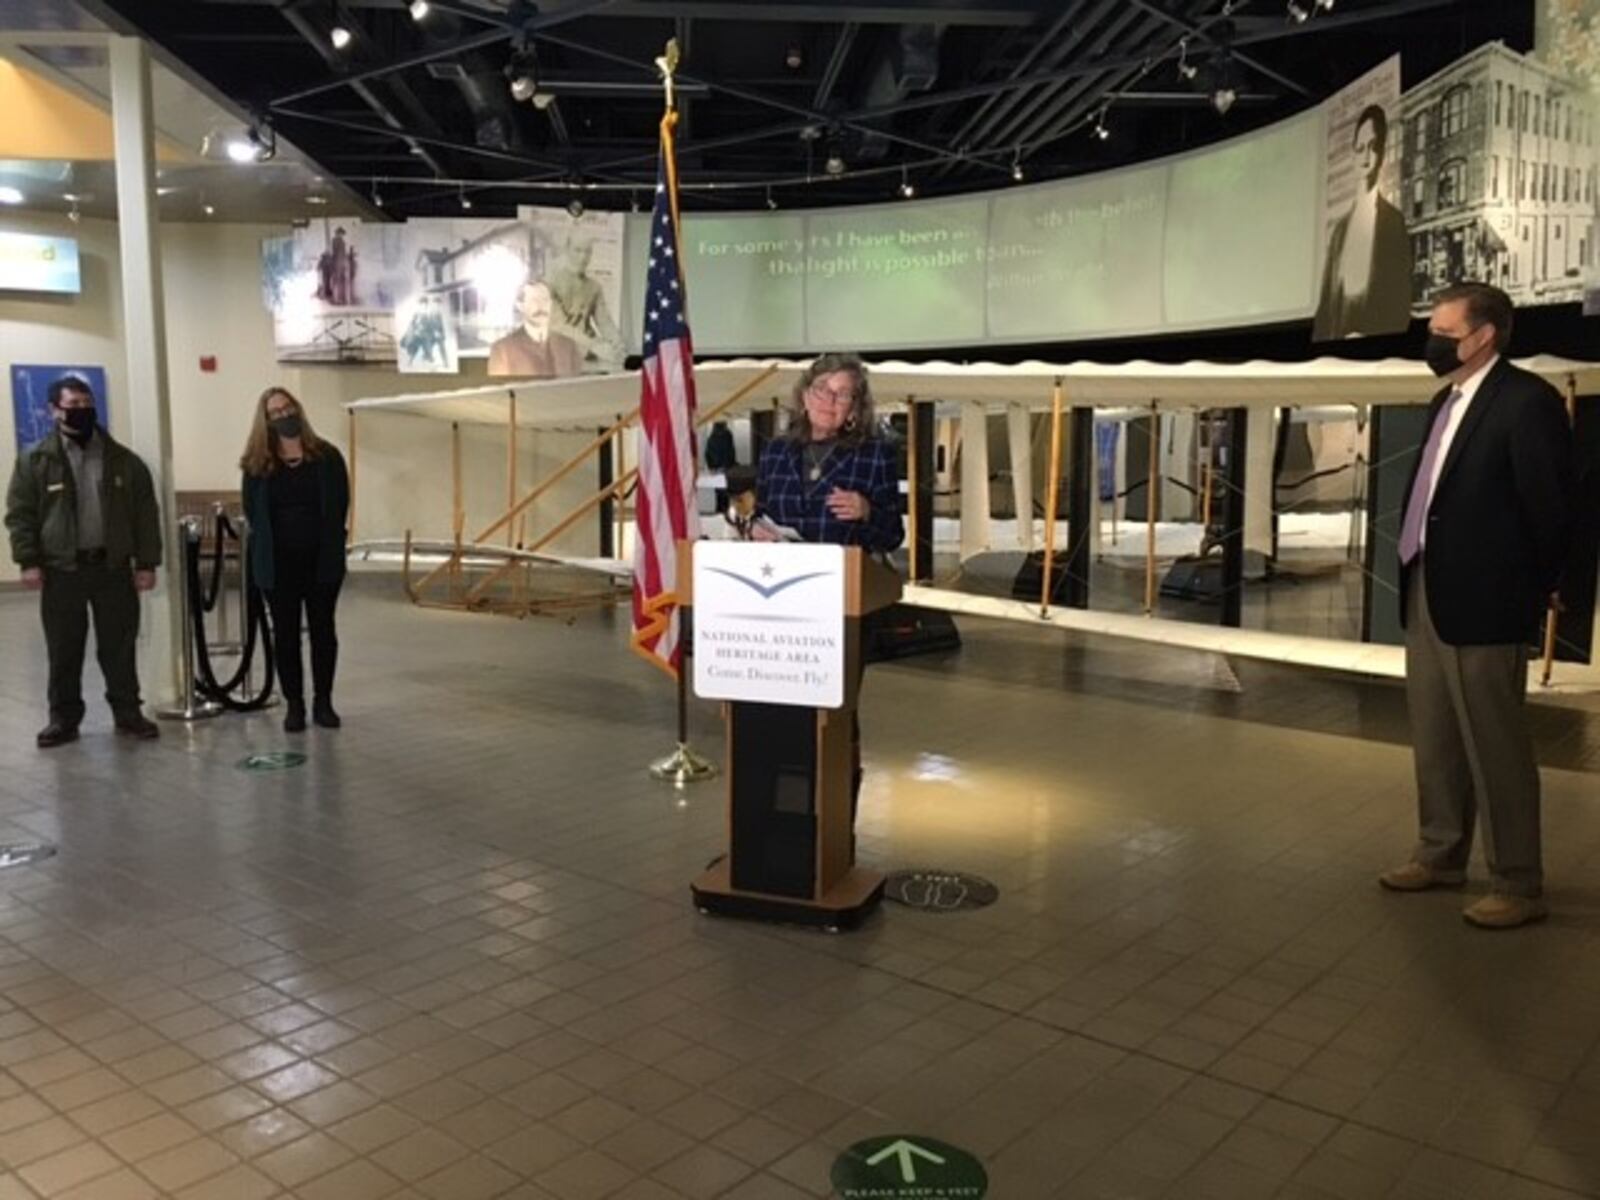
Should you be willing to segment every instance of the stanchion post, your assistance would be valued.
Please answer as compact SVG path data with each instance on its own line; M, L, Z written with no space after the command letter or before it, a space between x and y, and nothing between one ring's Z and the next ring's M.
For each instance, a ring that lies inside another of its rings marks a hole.
M212 516L211 527L218 544L219 554L218 558L220 578L217 584L217 649L224 650L229 646L228 627L228 606L225 599L226 585L226 556L222 526L224 507L221 501L213 501L212 506ZM246 628L241 622L239 646L241 651Z
M237 578L240 627L241 655L250 639L249 575L248 559L249 539L247 523L241 513L235 528L237 547ZM244 664L243 695L249 697L254 695L254 654Z
M162 718L189 721L201 720L216 716L222 710L220 705L197 696L195 685L196 675L193 618L193 607L196 602L189 589L188 555L197 548L200 538L200 520L191 516L181 519L179 544L182 549L183 562L176 568L180 575L179 594L183 634L179 642L179 656L182 675L180 695L174 704L157 709L157 715Z

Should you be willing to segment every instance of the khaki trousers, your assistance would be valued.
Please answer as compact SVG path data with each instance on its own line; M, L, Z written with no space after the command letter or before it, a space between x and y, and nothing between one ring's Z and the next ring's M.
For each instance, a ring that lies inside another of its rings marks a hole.
M1482 813L1485 857L1494 891L1537 897L1542 889L1539 777L1526 718L1527 649L1524 645L1452 646L1441 641L1429 614L1421 559L1411 568L1406 635L1406 684L1416 770L1420 834L1414 860L1440 870L1465 870L1469 859L1476 815Z

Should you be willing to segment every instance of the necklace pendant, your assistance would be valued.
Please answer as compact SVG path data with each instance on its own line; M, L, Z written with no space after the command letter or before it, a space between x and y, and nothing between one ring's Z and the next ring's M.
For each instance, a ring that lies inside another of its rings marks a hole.
M818 466L812 466L809 471L809 480L814 483L820 480L821 474L821 468Z

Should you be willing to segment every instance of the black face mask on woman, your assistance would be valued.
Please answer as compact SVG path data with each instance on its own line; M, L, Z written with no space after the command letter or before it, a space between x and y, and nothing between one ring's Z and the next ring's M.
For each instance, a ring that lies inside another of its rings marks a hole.
M1449 375L1463 365L1459 354L1460 338L1434 333L1429 333L1423 353L1424 360L1437 377Z
M303 424L299 415L291 414L273 419L269 423L271 428L280 438L293 439L300 437L303 431Z

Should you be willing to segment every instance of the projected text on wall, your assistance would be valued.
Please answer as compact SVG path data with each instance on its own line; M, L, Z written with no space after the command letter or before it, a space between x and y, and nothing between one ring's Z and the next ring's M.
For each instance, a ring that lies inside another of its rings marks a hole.
M839 347L890 349L1146 334L1308 316L1313 303L1321 114L1314 112L1211 150L1115 172L958 198L810 211L686 216L681 230L696 350L713 353L785 353ZM646 227L640 217L628 228L630 298L643 280ZM622 308L632 322L639 304L628 298Z

